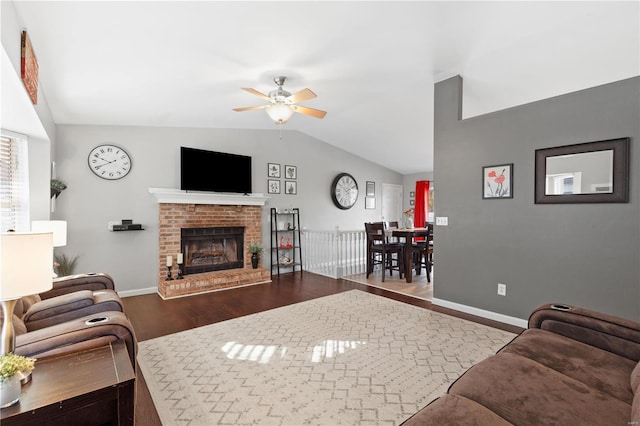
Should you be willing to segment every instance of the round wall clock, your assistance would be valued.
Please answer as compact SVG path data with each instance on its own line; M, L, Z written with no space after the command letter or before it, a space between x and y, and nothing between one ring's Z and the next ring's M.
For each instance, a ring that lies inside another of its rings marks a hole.
M356 180L349 173L339 173L334 180L331 186L331 193L332 199L336 207L344 210L349 209L356 203L358 195L358 186Z
M123 149L114 145L108 144L103 144L96 147L89 153L88 160L88 166L94 174L101 178L109 180L116 180L124 177L130 172L132 165L131 159L128 153Z

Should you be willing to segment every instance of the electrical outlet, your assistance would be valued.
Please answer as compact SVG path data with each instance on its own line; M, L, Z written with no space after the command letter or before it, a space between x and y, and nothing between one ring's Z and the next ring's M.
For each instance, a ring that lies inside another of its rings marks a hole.
M436 217L436 225L441 226L448 226L448 217Z
M498 283L497 292L497 294L502 296L506 296L506 284Z

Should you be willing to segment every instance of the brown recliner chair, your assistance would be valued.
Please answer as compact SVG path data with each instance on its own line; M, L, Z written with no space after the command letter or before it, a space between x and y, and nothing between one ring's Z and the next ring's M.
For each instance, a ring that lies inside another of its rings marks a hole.
M38 295L24 297L18 301L14 310L13 320L16 337L15 353L41 359L51 356L83 350L104 345L117 340L124 340L134 369L137 344L134 331L122 308L122 302L113 289L113 281L107 274L83 274L54 280L54 287L51 291ZM96 288L95 292L84 288ZM83 290L76 291L77 287Z
M14 312L25 324L28 331L32 331L61 323L67 321L89 315L109 311L115 311L124 312L122 301L115 291L112 277L106 274L80 274L54 279L52 290L36 295L28 296L21 298L22 306L17 306Z
M84 273L60 277L53 279L53 288L46 292L39 294L43 300L64 294L81 290L89 290L93 291L106 290L111 290L115 291L114 279L109 275L104 273Z

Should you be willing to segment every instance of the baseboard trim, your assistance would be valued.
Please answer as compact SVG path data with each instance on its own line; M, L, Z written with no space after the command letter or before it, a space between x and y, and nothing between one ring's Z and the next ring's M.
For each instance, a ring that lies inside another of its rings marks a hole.
M157 287L150 287L148 288L139 289L131 290L119 291L117 292L119 296L123 298L126 297L136 296L149 294L156 293L157 291Z
M527 329L528 325L528 320L497 313L477 308L470 306L448 301L443 299L433 298L432 303L436 305L481 317Z

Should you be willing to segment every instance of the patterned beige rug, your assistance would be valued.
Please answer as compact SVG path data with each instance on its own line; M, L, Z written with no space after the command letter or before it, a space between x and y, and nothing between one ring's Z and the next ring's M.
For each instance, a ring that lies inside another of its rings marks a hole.
M397 425L447 390L448 385L473 364L489 356L513 338L513 334L360 291L353 290L146 341L139 342L138 360L163 425L252 425Z

